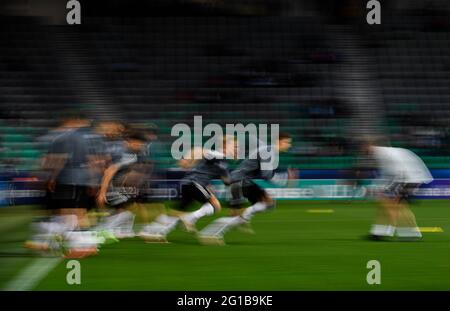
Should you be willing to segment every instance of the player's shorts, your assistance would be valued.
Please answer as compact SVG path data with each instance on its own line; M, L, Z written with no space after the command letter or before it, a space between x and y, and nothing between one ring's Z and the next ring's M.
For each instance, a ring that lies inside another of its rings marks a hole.
M56 184L53 192L47 191L47 209L52 210L60 209L83 208L90 209L95 207L95 196L92 195L89 190L89 187L85 186L77 185L72 185Z
M239 182L235 182L230 185L230 191L231 197L228 203L229 208L235 209L239 209L243 207L243 205L247 202L247 198L245 198L242 192L242 185L243 181L237 181Z
M417 183L404 183L394 182L385 188L384 193L387 197L396 199L400 202L410 202L413 196L415 191L421 184Z
M116 174L108 188L106 196L106 203L113 208L121 208L131 203L136 202L145 203L145 195L147 191L149 179L145 173L148 166L143 165L142 171L138 171L139 167L132 169L127 168L123 169Z
M133 202L139 202L140 198L139 194L139 190L135 187L115 187L107 191L106 200L108 205L113 208L121 208Z
M252 204L263 201L268 195L266 191L251 180L246 180L242 182L242 192L243 196L249 200Z
M208 188L196 182L192 181L181 185L181 199L180 204L176 207L181 210L185 210L192 202L196 201L202 204L209 202L214 195L210 191Z

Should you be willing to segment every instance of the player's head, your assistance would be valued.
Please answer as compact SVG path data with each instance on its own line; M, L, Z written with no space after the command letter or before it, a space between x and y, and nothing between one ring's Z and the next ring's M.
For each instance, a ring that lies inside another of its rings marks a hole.
M363 154L370 155L372 152L372 147L377 146L389 146L387 139L381 136L373 135L369 136L363 136L359 144L360 153Z
M141 131L146 137L147 141L154 141L158 139L158 126L152 123L133 123L131 126L135 129Z
M63 127L72 128L84 127L88 127L91 125L91 121L87 116L87 114L83 111L79 109L69 109L64 111L64 116L62 120L62 125Z
M292 139L290 135L287 133L283 132L279 134L279 138L278 138L276 146L279 152L285 152L289 150L291 148L292 144Z
M107 121L102 121L97 124L96 129L99 134L109 139L117 139L122 138L125 130L125 126L122 122L114 120L111 120Z
M130 129L126 132L125 137L125 142L127 147L130 151L138 153L142 151L145 146L147 142L147 138L145 134L140 131L134 129Z

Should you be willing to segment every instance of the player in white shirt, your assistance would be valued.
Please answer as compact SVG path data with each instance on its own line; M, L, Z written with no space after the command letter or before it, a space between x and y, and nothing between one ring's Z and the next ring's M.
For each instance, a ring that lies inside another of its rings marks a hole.
M367 145L365 149L376 161L379 173L378 184L381 190L379 198L381 203L379 211L375 221L370 230L370 237L375 240L390 238L396 236L401 240L419 240L422 236L417 226L415 216L409 206L410 199L414 194L415 191L420 185L430 183L433 179L429 171L423 162L416 154L409 150L401 148L375 146L373 145Z

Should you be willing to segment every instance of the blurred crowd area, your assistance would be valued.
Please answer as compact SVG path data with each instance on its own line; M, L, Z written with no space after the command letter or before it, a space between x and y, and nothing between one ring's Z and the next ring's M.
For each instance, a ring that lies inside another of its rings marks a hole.
M69 111L83 111L94 127L103 121L114 120L129 124L137 124L158 128L158 139L152 152L160 167L169 168L176 165L170 154L172 127L178 123L192 124L196 115L203 117L203 123L280 124L280 128L292 135L294 149L282 158L285 165L297 168L343 169L351 167L355 161L357 145L364 136L382 136L390 145L408 148L418 153L430 168L450 168L450 135L449 128L450 106L450 37L449 4L445 1L382 1L382 25L367 26L365 1L321 1L320 5L311 1L185 1L166 2L156 1L152 5L130 1L126 7L121 7L119 1L109 1L109 6L85 4L81 25L69 26L49 18L44 24L36 15L45 15L46 10L37 10L27 1L18 1L13 5L0 7L7 13L0 17L0 162L3 171L37 169L48 145L48 133L60 126ZM200 16L182 17L183 9L185 14Z

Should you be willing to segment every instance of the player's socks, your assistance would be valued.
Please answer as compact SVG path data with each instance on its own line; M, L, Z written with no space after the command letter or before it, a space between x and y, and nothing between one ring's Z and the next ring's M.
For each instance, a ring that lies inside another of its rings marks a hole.
M389 237L393 237L395 232L395 227L391 225L385 225L373 224L370 231L370 234L374 236Z
M62 233L66 231L70 231L76 229L78 225L78 219L76 215L65 215L61 216L52 216L51 220L53 224L58 225L54 227L55 232L60 233Z
M266 203L260 202L258 202L253 205L249 207L243 212L241 217L248 221L257 213L262 212L268 209L268 205Z
M162 214L156 218L155 221L163 225L167 228L167 231L171 231L177 224L179 220L179 218L170 216L163 214Z
M194 224L201 218L206 216L213 215L214 213L214 207L209 203L205 203L201 208L195 211L181 217L183 221L190 222L188 223Z
M178 217L174 217L163 214L155 219L152 223L147 225L140 231L139 236L144 237L164 237L175 228L178 223L179 219Z
M129 237L134 236L134 232L132 230L134 225L134 221L135 215L128 211L124 211L111 216L107 217L104 222L97 227L97 230L101 231L102 230L107 230L113 233L119 237Z
M127 221L131 218L133 217L132 213L128 211L123 211L125 212L120 212L110 216L106 217L104 222L98 227L100 227L104 229L112 229Z
M118 238L123 238L134 237L135 235L134 231L133 231L135 215L128 211L124 211L126 212L122 212L117 215L118 216L116 220L116 225L113 229L113 231L114 235Z
M269 207L266 203L262 202L258 202L253 205L249 207L243 212L241 216L229 217L223 217L218 219L209 225L200 232L199 236L222 236L228 231L235 227L247 224L255 214L266 211Z
M234 222L238 219L236 218L240 218L243 219L239 216L234 216L236 217L222 217L217 219L203 229L199 232L199 236L221 236L232 227L234 226Z
M171 224L177 221L178 218L177 217L169 216L165 214L162 214L158 216L154 221L162 224L167 225Z
M138 234L141 238L148 239L157 239L157 240L165 238L167 234L171 231L170 227L164 225L156 222L146 225Z
M60 248L60 241L62 240L62 236L65 232L73 230L77 227L78 223L77 217L74 215L64 215L62 216L54 216L50 218L45 221L36 222L32 224L32 235L31 239L25 242L25 247L33 249L37 249L44 250L51 249L55 250Z
M226 232L236 227L244 226L250 224L247 220L240 216L236 216L232 217L222 217L217 219L209 225L204 228L204 229L199 232L199 237L213 237L211 236L219 237L223 237ZM247 229L247 233L254 233L252 229Z

